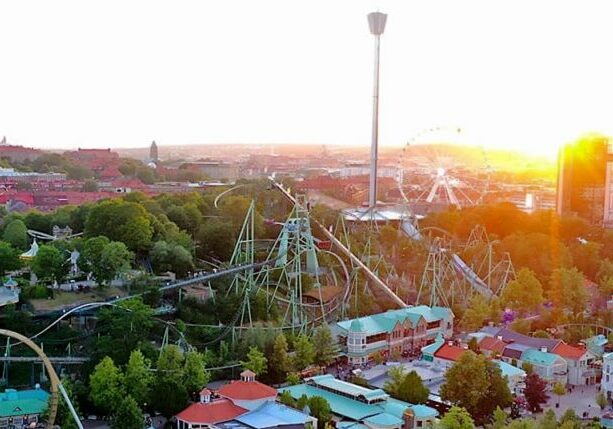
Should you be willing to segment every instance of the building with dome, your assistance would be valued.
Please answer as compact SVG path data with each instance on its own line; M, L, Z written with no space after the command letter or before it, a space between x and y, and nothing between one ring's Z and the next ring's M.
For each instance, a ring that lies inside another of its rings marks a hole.
M308 426L317 428L317 420L305 413L282 404L276 402L277 393L275 389L256 380L256 374L248 369L240 374L240 379L223 385L216 391L205 388L200 392L198 401L190 405L175 416L177 429L300 429L304 429Z
M336 326L336 330L341 347L346 356L349 363L358 364L368 362L376 352L388 355L395 353L408 353L417 352L424 346L433 342L439 334L446 338L450 338L453 334L453 322L454 316L450 308L440 307L430 307L424 305L400 309L354 319L338 322Z

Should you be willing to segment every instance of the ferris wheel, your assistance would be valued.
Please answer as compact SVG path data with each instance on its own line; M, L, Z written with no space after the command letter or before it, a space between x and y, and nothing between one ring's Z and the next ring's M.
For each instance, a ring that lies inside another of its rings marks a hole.
M481 204L489 189L491 170L486 153L482 147L462 145L462 133L460 128L450 128L436 127L423 130L410 139L404 146L398 160L396 182L400 196L404 202L415 205L433 205L465 207Z

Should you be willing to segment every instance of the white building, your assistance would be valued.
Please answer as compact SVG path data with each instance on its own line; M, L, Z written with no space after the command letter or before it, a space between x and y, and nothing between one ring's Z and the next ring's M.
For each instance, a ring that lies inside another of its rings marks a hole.
M603 358L601 388L606 397L611 403L613 400L613 352L604 355Z

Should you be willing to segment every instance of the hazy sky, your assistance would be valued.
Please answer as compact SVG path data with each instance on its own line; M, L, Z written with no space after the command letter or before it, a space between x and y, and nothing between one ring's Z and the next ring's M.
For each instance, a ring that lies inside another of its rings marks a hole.
M368 31L366 13L377 9L390 15L382 42L381 97L381 146L400 145L422 129L437 126L459 126L466 130L465 139L471 143L553 154L558 145L586 131L613 132L613 63L612 56L613 4L609 1L520 0L268 1L179 1L130 0L20 1L0 0L0 133L13 143L39 147L144 147L154 139L160 144L233 143L304 143L370 145L370 130L373 40Z

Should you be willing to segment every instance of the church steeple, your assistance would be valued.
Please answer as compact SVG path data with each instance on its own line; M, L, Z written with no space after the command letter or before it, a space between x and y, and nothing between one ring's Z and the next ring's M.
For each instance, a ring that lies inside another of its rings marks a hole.
M158 149L157 145L155 141L153 141L150 147L150 151L149 156L151 162L158 162Z

